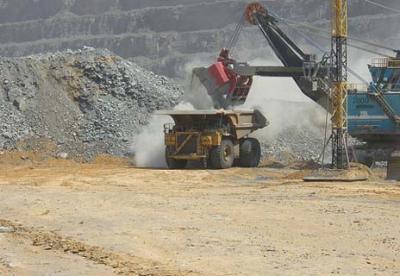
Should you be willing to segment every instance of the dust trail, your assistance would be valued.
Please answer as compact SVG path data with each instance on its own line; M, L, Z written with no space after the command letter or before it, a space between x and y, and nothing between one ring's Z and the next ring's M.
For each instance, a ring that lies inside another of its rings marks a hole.
M148 125L144 127L141 131L135 138L129 150L135 155L135 165L139 167L166 168L164 137L163 129L165 124L173 123L173 120L169 116L153 115ZM181 67L181 69L187 77L185 83L185 93L183 97L182 102L173 109L176 110L214 109L211 99L208 95L206 89L202 86L200 82L196 77L192 77L192 69L195 67L206 66L212 63L210 60L200 59L195 59Z
M288 78L266 78L256 77L248 99L245 105L246 108L259 109L271 122L270 126L258 132L261 141L268 142L273 142L279 135L283 131L289 128L299 127L300 128L314 131L324 125L325 111L317 104L305 96L296 85L292 79Z
M183 101L192 104L195 109L213 109L213 104L211 98L208 94L205 88L197 77L192 75L193 68L200 67L207 67L214 62L214 60L206 57L202 58L198 57L193 59L189 62L184 65L180 70L183 71L183 75L186 76L185 83L185 92L183 97Z
M135 138L129 150L135 155L135 165L139 167L166 168L167 166L165 159L165 150L163 129L165 124L173 123L173 119L168 116L153 115L148 125L144 127L141 131ZM183 97L182 102L175 107L174 110L190 110L213 109L213 104L206 90L197 78L192 76L192 69L195 67L207 66L212 63L211 59L203 59L197 58L183 65L180 69L186 77L185 86L185 93Z
M168 116L164 115L153 115L148 125L144 127L141 131L135 138L129 150L134 154L135 158L135 165L139 167L158 168L166 168L165 154L164 135L163 131L164 129L164 125L169 123L173 123L173 119ZM193 105L189 103L183 102L175 106L174 110L194 110Z

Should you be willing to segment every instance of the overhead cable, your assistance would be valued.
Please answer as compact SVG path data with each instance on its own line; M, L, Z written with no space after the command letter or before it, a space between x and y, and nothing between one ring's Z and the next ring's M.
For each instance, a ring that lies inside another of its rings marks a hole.
M367 52L375 54L382 56L388 57L392 57L390 55L384 54L380 52L370 49L356 45L352 43L347 43L348 46L361 50ZM326 39L331 39L331 37L325 34L314 32L308 31L310 30L302 29L303 32L306 32L313 35L319 36Z
M244 26L245 19L245 15L243 14L240 20L236 26L234 33L228 45L228 49L230 49L231 53L231 55L237 43L241 32Z
M273 12L271 12L271 14L278 19L287 24L296 25L304 27L313 30L321 32L326 33L327 30L319 27L314 26L308 23L304 22L297 21L280 17L280 16ZM357 38L348 35L348 39L372 46L378 48L384 49L389 51L396 52L397 49L371 42Z
M392 11L396 13L400 13L400 10L398 9L394 9L396 8L389 7L383 4L370 0L362 0L372 5L383 8L387 10L388 10Z

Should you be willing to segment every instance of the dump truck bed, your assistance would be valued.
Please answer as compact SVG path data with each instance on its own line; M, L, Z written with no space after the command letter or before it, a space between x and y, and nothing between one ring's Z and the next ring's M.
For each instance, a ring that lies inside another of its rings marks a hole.
M204 110L182 111L174 110L176 111L160 111L155 114L160 115L167 115L172 117L176 125L184 125L188 124L193 125L197 125L201 122L205 122L208 120L214 120L223 119L227 120L234 129L235 138L240 139L259 129L261 129L269 125L269 122L260 111L256 110L222 110Z

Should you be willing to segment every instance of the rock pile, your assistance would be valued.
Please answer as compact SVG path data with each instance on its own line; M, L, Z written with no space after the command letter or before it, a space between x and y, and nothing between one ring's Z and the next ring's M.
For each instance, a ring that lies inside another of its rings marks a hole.
M49 139L55 143L57 156L87 160L98 154L105 153L116 155L123 155L128 147L132 138L147 121L155 110L171 108L179 102L183 92L177 85L166 78L145 70L137 65L114 55L110 52L86 47L82 50L58 52L53 54L38 55L20 58L0 58L0 149L10 150L18 147L21 143L25 145L38 139Z
M262 156L266 159L271 159L279 162L285 165L288 165L293 162L304 161L312 161L317 162L321 161L321 155L323 150L324 138L323 131L317 132L311 129L297 127L283 128L278 134L274 140L261 140L262 148ZM328 145L325 154L325 162L330 158L330 145Z
M319 161L323 148L325 132L325 127L327 127L327 134L330 135L329 128L331 126L326 126L326 111L318 105L310 100L302 102L298 102L281 99L274 99L263 96L262 91L254 91L250 100L247 104L248 108L258 108L270 122L270 126L258 131L253 135L262 143L262 155L264 159L273 160L288 165L293 162L304 161ZM326 152L326 158L330 157L330 146L328 146Z

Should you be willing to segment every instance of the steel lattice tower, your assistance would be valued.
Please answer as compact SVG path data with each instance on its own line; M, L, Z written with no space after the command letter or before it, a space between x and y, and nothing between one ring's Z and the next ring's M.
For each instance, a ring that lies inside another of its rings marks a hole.
M331 89L332 127L332 164L334 169L347 169L349 164L347 146L347 78L348 80L347 63L348 59L347 50L348 21L347 14L347 0L332 0L332 47L331 58L332 66L331 77L332 85Z

